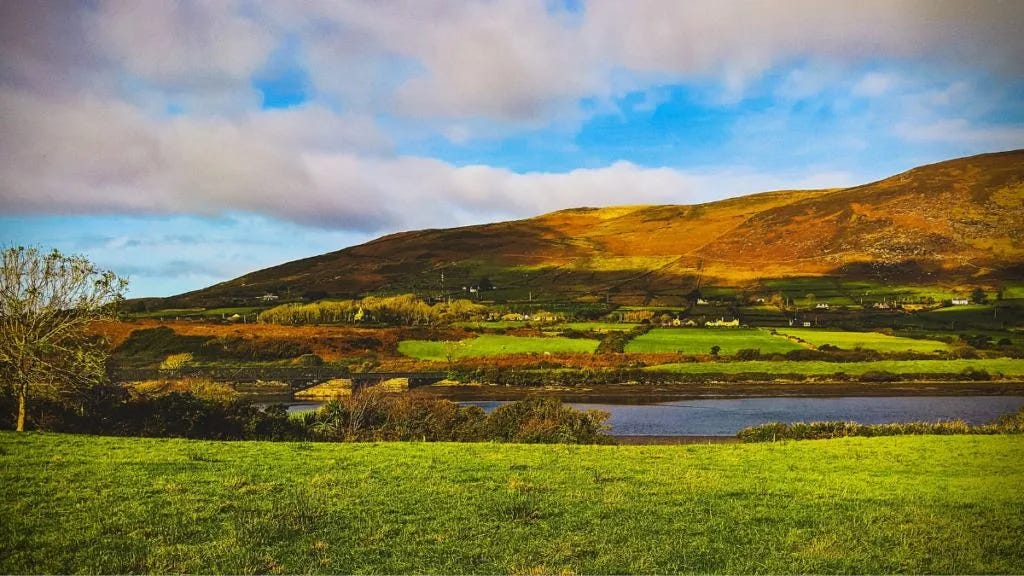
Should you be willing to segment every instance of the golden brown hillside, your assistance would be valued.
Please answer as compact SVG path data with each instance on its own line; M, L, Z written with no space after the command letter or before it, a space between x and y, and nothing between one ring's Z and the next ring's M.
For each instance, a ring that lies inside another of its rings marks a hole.
M497 286L488 297L510 299L558 295L576 300L615 298L625 301L687 293L697 287L711 285L744 286L764 279L798 276L833 275L853 278L874 274L904 275L919 283L952 282L1019 275L1024 266L1024 149L958 159L921 167L880 181L846 189L771 192L697 205L632 206L569 209L523 220L440 230L425 230L389 235L362 245L274 267L176 298L178 302L222 302L269 293L299 295L306 293L351 296L371 292L418 292L425 295L453 294L482 283Z

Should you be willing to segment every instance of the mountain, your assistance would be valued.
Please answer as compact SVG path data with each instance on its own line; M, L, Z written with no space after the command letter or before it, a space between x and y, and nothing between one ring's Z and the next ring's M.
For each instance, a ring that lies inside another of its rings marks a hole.
M551 299L632 303L670 302L701 286L754 287L770 279L822 276L925 284L983 282L1024 278L1024 149L951 160L914 169L880 181L845 189L770 192L696 205L658 205L568 209L522 220L455 228L414 231L388 235L365 244L257 271L227 282L169 299L177 304L224 303L269 294L351 296L380 292L414 292L424 295L457 294L470 287L496 288L486 293L486 299Z

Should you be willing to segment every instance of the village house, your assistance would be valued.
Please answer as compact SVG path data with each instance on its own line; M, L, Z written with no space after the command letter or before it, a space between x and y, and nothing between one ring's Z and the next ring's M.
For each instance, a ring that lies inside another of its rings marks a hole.
M966 298L955 298L951 301L952 305L967 305L971 302Z
M266 302L270 302L278 300L279 296L271 293L267 293L259 297L259 300Z
M829 308L829 304L827 303L819 303L814 307L817 309L821 309L828 310Z

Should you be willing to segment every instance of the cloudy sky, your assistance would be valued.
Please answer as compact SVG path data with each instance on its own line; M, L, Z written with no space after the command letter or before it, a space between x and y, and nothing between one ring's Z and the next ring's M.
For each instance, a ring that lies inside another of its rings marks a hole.
M31 244L80 253L132 279L132 296L171 295L289 260L339 249L394 231L518 218L566 207L648 203L695 203L769 189L843 186L874 180L922 164L970 154L1024 147L1024 1L840 0L723 1L649 0L340 1L0 0L0 245Z

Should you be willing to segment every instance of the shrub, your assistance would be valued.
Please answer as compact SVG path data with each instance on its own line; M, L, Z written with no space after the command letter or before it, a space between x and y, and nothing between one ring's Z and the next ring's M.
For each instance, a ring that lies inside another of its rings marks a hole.
M891 382L900 380L900 376L901 375L886 371L866 371L860 375L859 380L865 382Z
M556 398L532 398L507 404L494 410L488 417L485 425L486 435L489 439L526 443L610 443L612 438L605 433L610 428L606 423L609 413L594 410L583 412L563 404Z
M976 369L972 367L968 367L961 371L959 375L961 379L964 379L976 381L987 381L992 379L991 375L984 369Z
M193 361L193 354L186 352L185 353L181 353L169 355L158 367L162 370L177 370L183 368Z
M744 442L767 442L783 440L800 440L829 439L856 436L864 436L868 437L881 436L933 434L947 434L993 433L988 427L973 427L960 420L931 423L919 422L867 425L840 421L783 423L775 422L743 429L736 435Z
M310 353L311 354L304 354L298 357L292 362L294 365L311 367L316 366L320 366L324 364L324 360L318 355Z
M761 358L761 353L760 349L740 349L735 353L734 358L741 361L748 361L757 360Z

